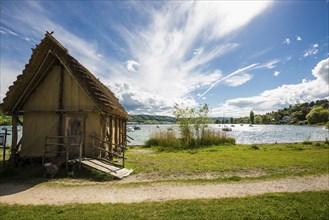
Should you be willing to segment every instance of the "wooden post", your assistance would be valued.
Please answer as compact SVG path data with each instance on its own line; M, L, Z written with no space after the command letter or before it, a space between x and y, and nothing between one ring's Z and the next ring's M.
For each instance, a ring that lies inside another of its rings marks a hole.
M7 134L7 128L4 128L5 132L4 137L3 152L3 170L5 169L5 165L6 161L5 163L6 155L6 148Z
M62 64L60 67L60 73L59 88L58 105L58 111L59 109L58 116L57 132L57 136L62 136L63 124L63 112L61 111L63 108L63 101L64 83L64 67ZM58 151L62 151L62 146L60 145L57 146L58 150ZM63 144L62 139L60 139L60 144Z
M123 125L122 120L121 118L117 119L119 120L119 145L122 145L123 141L122 129Z
M79 152L79 169L81 169L82 155L82 151L83 139L82 135L80 135L80 139Z
M115 119L115 145L116 143L115 147L115 151L118 152L118 150L117 146L119 143L118 144L119 140L119 125L118 120L120 119L116 118Z
M67 139L68 140L64 142L66 142L65 146L66 150L66 170L68 170L68 165L69 155L71 140L71 136L69 132Z
M18 118L16 114L13 114L12 117L12 139L11 150L11 154L10 159L16 159L17 155L17 141L18 137L17 128L17 124Z
M109 126L110 130L109 139L110 144L111 142L110 149L111 154L110 156L110 160L114 159L113 158L113 154L112 156L113 150L113 144L112 146L113 140L113 119L111 115L109 118L110 121Z
M100 139L106 141L107 137L106 139L106 119L107 121L106 115L101 115L101 135ZM107 144L104 142L102 142L100 143L102 148L107 150ZM102 157L104 153L104 157L105 159L108 155L109 154L105 152L101 152L102 156L101 154Z

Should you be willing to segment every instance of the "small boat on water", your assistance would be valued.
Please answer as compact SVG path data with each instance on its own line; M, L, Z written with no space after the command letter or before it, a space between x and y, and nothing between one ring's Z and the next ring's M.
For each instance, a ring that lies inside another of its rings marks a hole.
M231 125L231 127L235 127L235 125Z
M137 126L136 127L135 125L134 130L141 130L141 127Z
M134 128L132 127L127 127L127 132L133 132L134 130Z
M232 131L232 128L225 126L221 129L224 131Z

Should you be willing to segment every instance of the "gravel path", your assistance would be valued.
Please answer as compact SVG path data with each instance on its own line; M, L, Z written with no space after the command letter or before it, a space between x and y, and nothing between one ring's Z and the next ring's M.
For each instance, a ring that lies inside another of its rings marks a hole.
M162 201L182 199L203 199L233 197L241 197L251 195L256 195L273 192L293 192L312 191L329 190L329 173L328 175L300 177L293 177L271 180L246 182L228 183L184 184L162 183L157 183L149 185L131 186L100 185L71 187L54 187L41 184L33 186L27 184L11 183L5 183L0 185L0 203L5 204L21 204L25 205L30 204L36 205L45 204L54 204L58 205L72 203L134 203L150 201Z

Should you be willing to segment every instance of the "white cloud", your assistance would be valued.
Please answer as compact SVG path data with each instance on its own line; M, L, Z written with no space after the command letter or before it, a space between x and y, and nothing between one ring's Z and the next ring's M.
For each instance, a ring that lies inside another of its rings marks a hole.
M136 25L135 29L120 27L118 29L131 52L130 57L136 60L140 63L138 74L132 79L127 75L119 77L115 75L109 77L109 81L118 82L119 79L128 83L136 88L143 89L144 92L154 94L166 100L171 99L183 99L189 96L189 93L199 88L212 85L222 78L222 72L218 69L210 70L206 69L207 64L211 61L237 48L239 44L233 43L224 43L219 41L225 36L236 30L240 29L269 6L272 2L255 2L247 4L243 2L239 4L228 2L197 2L186 2L183 4L176 2L167 2L166 6L160 8L160 10L150 10L150 18L153 22L147 25L143 24L142 26Z
M190 97L184 98L175 98L177 97L170 98L166 98L153 93L146 92L139 88L135 87L129 83L118 83L114 84L106 84L116 95L119 99L124 108L128 110L130 114L155 114L159 115L164 114L168 115L172 114L172 108L176 103L185 105L186 106L196 106L197 104L194 99Z
M192 105L196 104L195 98L190 97L190 93L205 86L214 86L220 79L224 80L219 66L209 70L209 63L215 59L237 48L238 44L234 42L229 42L223 38L241 29L271 6L272 1L236 2L223 1L205 2L200 1L182 2L169 1L162 4L151 4L130 2L145 19L143 23L133 22L127 26L119 26L119 24L113 24L117 35L121 36L125 48L120 48L125 57L130 57L127 62L110 57L100 52L99 44L91 39L83 39L53 20L52 12L46 9L41 2L28 3L26 7L20 8L15 15L5 14L13 20L7 20L3 23L14 31L18 29L30 39L40 39L46 30L55 31L54 35L70 52L77 59L106 84L110 85L122 103L127 106L127 110L140 113L147 112L158 112L165 111L175 103L186 102ZM251 76L246 74L239 78L240 83L248 81Z
M281 61L278 59L274 59L264 64L258 66L258 68L263 68L272 69L276 67L276 65Z
M320 46L317 44L313 44L309 49L305 51L303 56L306 57L311 56L315 56L319 51L319 49L316 49Z
M234 87L239 86L246 83L247 81L251 80L253 76L249 74L243 73L245 74L237 75L233 76L225 80L225 83L229 86L230 86Z
M320 61L312 71L312 73L318 80L322 81L322 79L325 84L329 85L329 58L326 59L321 61ZM329 93L329 90L326 91ZM328 90L328 87L327 88Z
M140 64L133 60L130 60L126 61L126 67L128 71L135 72L138 67Z
M296 36L296 40L299 41L303 40L302 39L300 36Z
M279 77L280 72L278 71L274 71L274 74L273 75L277 77L278 75Z
M303 83L297 84L283 85L277 88L271 90L267 90L263 92L256 96L249 97L243 98L237 98L228 100L224 103L220 104L218 108L213 108L213 113L216 115L221 115L223 111L230 116L247 116L252 109L256 114L261 114L282 108L286 107L290 104L296 104L300 103L313 101L319 99L329 99L329 63L329 58L319 62L316 66L312 71L313 76L317 79L311 80L303 80Z
M289 45L291 42L292 41L288 38L287 38L282 42L285 44Z
M9 86L11 86L13 82L14 81L15 81L17 76L22 73L22 70L23 66L17 62L16 62L12 60L5 60L1 59L0 68L0 102L2 102L2 100L5 96L5 95L8 90Z

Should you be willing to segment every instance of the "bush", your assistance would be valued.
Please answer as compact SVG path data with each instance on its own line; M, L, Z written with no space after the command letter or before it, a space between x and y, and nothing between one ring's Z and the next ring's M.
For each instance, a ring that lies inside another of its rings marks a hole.
M171 130L166 130L168 131L158 131L151 134L151 138L146 141L144 145L144 147L160 146L165 147L177 148L181 148L181 144L179 139L176 136L175 132Z
M188 145L184 138L180 138L176 137L175 131L167 131L158 131L152 134L150 138L145 143L144 147L149 147L153 146L158 147L160 151L167 150L191 149L197 148L205 146L219 145L228 144L235 144L235 139L227 136L223 133L210 130L205 130L202 138L191 138Z
M304 140L302 143L306 145L312 145L312 142L309 140Z
M260 148L256 145L252 145L251 148L255 150L259 150Z

